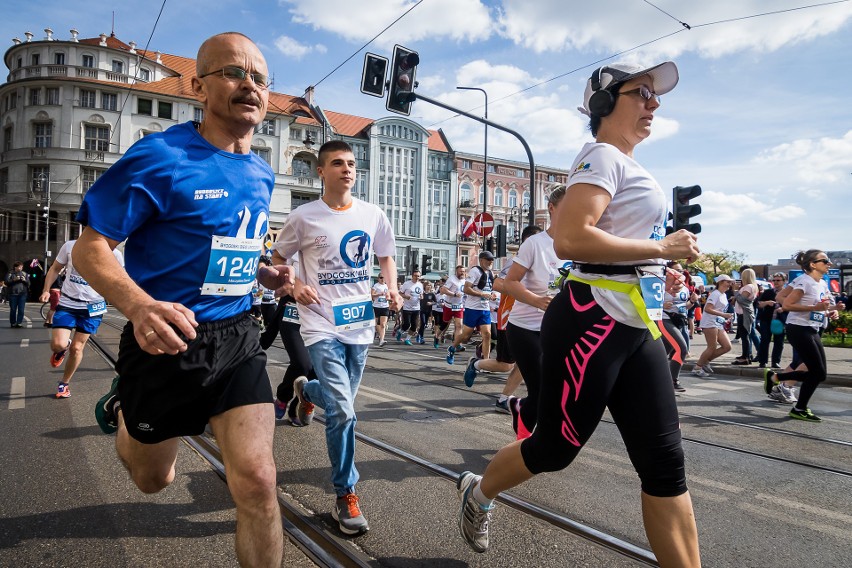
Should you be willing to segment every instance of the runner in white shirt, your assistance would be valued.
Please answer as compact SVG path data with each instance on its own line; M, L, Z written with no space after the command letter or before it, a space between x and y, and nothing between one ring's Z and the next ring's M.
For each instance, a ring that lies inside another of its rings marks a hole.
M777 373L769 369L764 369L764 391L770 395L773 386L781 381L801 381L802 385L797 400L789 414L791 418L812 422L822 422L808 407L808 403L821 382L826 379L827 367L825 352L820 336L823 327L829 318L837 316L837 310L845 310L845 304L836 304L824 278L833 264L825 252L817 249L797 253L795 260L805 273L793 280L789 286L790 291L783 300L783 308L789 312L786 322L786 334L790 343L797 352L806 369L783 373Z
M490 355L491 322L489 302L497 296L493 292L494 277L491 270L494 260L494 255L486 249L479 253L479 265L469 268L464 287L464 311L461 332L456 328L453 345L448 347L446 360L448 364L453 365L455 353L460 350L461 345L468 340L476 329L479 330L482 340L482 359L488 359Z
M733 318L734 314L727 311L729 302L725 293L733 284L733 280L730 276L723 274L714 278L717 288L710 293L705 304L700 325L706 340L706 348L701 354L693 369L692 374L699 377L705 378L712 374L713 370L709 363L731 350L731 343L725 328L726 321Z
M300 305L301 332L319 380L296 379L294 386L300 403L296 413L303 424L310 423L314 403L325 410L327 445L332 467L332 481L338 499L332 512L344 534L357 534L368 530L369 526L361 510L355 488L359 475L354 463L355 436L354 429L356 421L354 402L373 335L374 319L370 281L374 250L389 288L390 303L398 309L402 302L396 287L395 240L389 220L380 207L352 198L351 189L356 179L356 161L350 145L342 141L334 140L321 145L317 170L325 188L322 199L302 205L292 211L274 246L273 268L263 270L259 277L268 286L287 291L289 283L283 260L299 254L301 279L295 281L293 296Z
M453 337L462 333L462 321L464 310L464 295L465 275L466 271L463 266L459 265L455 267L455 274L448 276L445 284L441 286L440 291L444 296L443 322L447 324L452 321L454 326ZM448 325L443 328L440 338L443 342Z
M378 346L382 347L386 344L385 337L387 323L389 312L389 304L388 293L389 289L387 285L383 274L379 274L376 283L372 286L371 293L376 324L376 336L378 340Z
M423 283L420 279L421 274L419 270L413 271L410 279L403 283L399 291L404 300L403 306L401 314L402 322L397 332L396 337L397 341L402 341L405 334L404 344L408 345L412 345L412 340L417 340L420 320L420 301L424 292L424 287Z
M51 330L51 347L52 353L50 361L52 367L59 367L66 359L62 379L58 384L56 398L67 398L71 396L69 384L82 359L84 348L91 335L96 333L104 314L107 310L104 298L92 288L74 267L72 260L72 250L77 240L71 240L63 244L45 279L45 284L40 299L44 303L50 298L50 284L54 282L62 270L66 269L66 276L62 287L60 299L54 317ZM112 253L120 265L124 266L123 254L116 248Z

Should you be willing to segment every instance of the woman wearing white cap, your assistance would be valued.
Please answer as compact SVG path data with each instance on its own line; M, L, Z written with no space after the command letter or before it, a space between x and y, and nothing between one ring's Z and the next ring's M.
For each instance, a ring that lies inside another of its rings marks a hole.
M701 354L692 372L693 375L704 378L708 377L713 371L709 363L732 349L732 345L725 329L725 322L733 318L734 314L727 311L729 303L726 292L733 284L733 278L724 274L715 277L716 288L709 295L703 311L700 327L706 339L706 348Z
M460 533L473 550L484 553L488 546L488 525L494 497L542 472L564 469L574 460L609 407L641 482L641 497L646 534L661 566L693 567L700 565L697 531L690 495L687 491L679 420L667 357L655 320L662 316L665 260L696 258L699 253L694 234L681 230L666 236L667 198L659 184L633 157L634 148L650 134L655 112L660 105L659 96L672 90L679 80L675 63L668 62L648 68L617 63L597 69L588 81L582 112L590 117L590 130L597 141L585 145L573 164L567 191L553 217L554 250L559 258L574 258L574 268L564 281L562 291L550 302L541 324L542 378L536 427L529 438L510 444L499 451L481 477L467 471L459 477L458 488L462 502L459 517Z

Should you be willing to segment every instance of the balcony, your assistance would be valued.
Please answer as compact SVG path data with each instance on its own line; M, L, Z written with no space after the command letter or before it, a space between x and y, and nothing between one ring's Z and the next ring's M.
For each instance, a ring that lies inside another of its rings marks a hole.
M473 203L469 200L465 200L460 202L459 207L464 209L465 208L469 209L473 207Z
M43 65L23 67L12 70L7 77L7 81L10 82L26 78L53 77L65 77L72 76L95 79L112 82L127 84L131 83L133 79L132 75L128 75L123 73L117 73L110 70L94 68L65 65Z
M427 173L428 178L449 181L451 176L451 172L449 171L437 170L429 169Z
M295 175L277 175L277 183L293 189L306 191L307 193L314 194L319 194L322 184L319 177L315 177Z

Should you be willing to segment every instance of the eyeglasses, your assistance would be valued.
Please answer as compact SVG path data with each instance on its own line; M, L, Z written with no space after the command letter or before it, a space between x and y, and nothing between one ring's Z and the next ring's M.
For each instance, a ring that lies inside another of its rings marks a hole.
M822 263L826 265L832 265L833 263L828 259L817 259L812 262L817 263Z
M220 74L227 79L239 81L243 81L248 77L250 77L252 81L258 88L265 89L268 87L268 78L266 75L259 73L251 73L239 67L233 66L224 66L226 67L212 71L200 76L201 78L216 74Z
M660 103L660 96L644 86L637 87L639 88L618 92L617 95L638 94L642 98L648 102L653 97L656 102Z
M784 279L778 278L776 279L772 279L773 282L784 282Z

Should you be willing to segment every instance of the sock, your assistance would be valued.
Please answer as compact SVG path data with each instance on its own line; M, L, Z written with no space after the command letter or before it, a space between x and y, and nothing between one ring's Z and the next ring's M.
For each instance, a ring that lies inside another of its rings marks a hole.
M489 499L482 493L481 488L481 483L477 483L472 492L472 497L483 510L491 509L493 506L493 500Z
M480 361L483 361L480 359L478 359L474 361L474 365L473 366L475 370L479 370L479 365L478 365Z
M508 395L500 394L498 400L501 403L505 401L510 397L506 396Z

